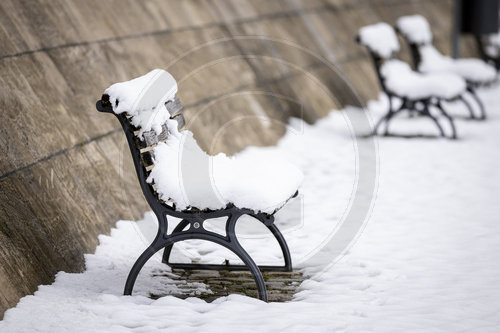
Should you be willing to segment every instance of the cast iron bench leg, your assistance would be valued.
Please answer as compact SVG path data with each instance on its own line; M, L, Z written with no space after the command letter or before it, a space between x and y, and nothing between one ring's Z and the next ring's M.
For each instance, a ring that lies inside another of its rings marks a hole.
M423 115L429 117L435 124L438 128L442 137L446 137L445 133L437 118L432 115L429 110L428 103L425 103L424 108Z
M442 106L440 101L439 100L436 104L437 109L438 108L445 118L447 118L450 123L451 128L452 130L452 134L451 138L454 139L456 139L457 138L456 129L453 119L444 109Z
M270 231L272 232L279 244L283 254L284 264L284 271L292 272L292 264L290 252L287 244L282 234L276 225L272 224L274 225L267 226Z
M478 105L479 106L481 115L479 119L483 120L487 118L486 113L484 105L478 96L474 88L470 87L467 87L467 89Z
M378 129L382 124L385 120L386 122L388 118L392 117L393 110L392 109L392 99L391 95L388 95L389 105L389 109L387 113L382 117L379 119L374 128L372 132L372 135L377 135L378 133Z
M141 255L136 261L131 269L127 278L124 290L124 295L131 295L133 290L134 285L138 275L146 262L158 251L164 246L162 241L157 241L150 245Z
M465 105L469 112L471 120L472 119L476 119L476 117L473 111L471 104L461 95L460 97L459 95L459 100L461 100Z
M391 112L388 116L386 120L385 129L384 135L389 135L389 128L390 122L394 117L395 116L405 110L409 110L411 113L412 107L409 106L407 101L405 100L402 104L398 110L394 111Z
M179 231L166 237L163 230L159 230L158 235L163 235L163 237L157 237L153 242L141 255L135 263L132 268L127 279L124 292L125 295L131 295L137 277L144 264L158 251L162 248L171 246L177 242L193 239L197 239L210 241L225 247L235 253L243 262L251 272L257 286L259 298L267 303L267 293L265 283L262 275L257 265L246 251L242 248L237 239L235 233L235 223L241 215L237 214L230 214L226 226L226 231L227 237L223 237L215 233L204 230L200 231L194 231L190 229L186 231Z
M181 220L177 226L173 229L172 234L175 234L180 232L184 230L184 228L190 224L190 222L188 220L184 219L182 220ZM166 264L169 264L169 260L173 245L170 245L166 247L163 253L162 262Z
M273 235L278 243L283 254L284 265L280 267L272 266L273 270L277 270L281 271L290 272L292 271L292 266L291 255L287 244L282 234L276 225L272 224L273 225L266 225ZM180 265L170 262L170 257L173 246L174 245L170 245L165 248L163 255L162 262L174 268L199 269L203 269L210 268L210 265L190 264L182 264ZM182 232L185 227L189 225L189 221L183 219L174 229L171 234ZM258 266L264 271L266 270L267 266ZM228 266L228 270L232 267ZM282 269L275 269L280 268Z

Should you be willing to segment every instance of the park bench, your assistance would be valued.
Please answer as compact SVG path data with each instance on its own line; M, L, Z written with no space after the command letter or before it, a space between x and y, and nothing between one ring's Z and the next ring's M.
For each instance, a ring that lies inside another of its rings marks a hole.
M496 32L498 33L494 33L486 35L474 35L475 41L482 59L486 62L489 63L495 67L497 71L500 70L500 32Z
M227 193L219 193L222 197L214 198L213 188L208 188L202 184L195 184L196 193L191 198L182 196L182 179L177 178L180 171L183 142L188 145L186 152L198 154L204 159L211 158L199 148L188 130L183 130L185 122L180 101L176 96L177 84L175 80L167 71L155 70L143 76L133 80L115 84L108 88L96 105L98 111L115 115L119 121L126 136L142 191L148 203L158 219L158 231L155 239L136 261L129 273L124 290L124 295L131 295L137 277L144 264L157 252L164 248L163 262L174 268L184 269L233 271L249 269L257 286L259 298L264 301L268 300L265 283L261 271L291 272L292 268L290 252L284 237L274 222L274 214L291 198L296 196L303 174L292 165L286 164L279 165L277 172L266 168L266 161L253 169L265 170L254 174L247 172L253 166L247 162L239 164L221 154L214 157L214 163L218 161L227 166L227 172L244 166L240 173L234 171L236 175L245 176L238 179L230 179L225 185L221 183L221 191L226 191L225 186L231 186ZM284 264L276 266L258 266L249 254L240 244L235 232L236 222L244 215L251 216L261 222L272 234L278 243L282 252ZM228 249L238 256L244 265L226 263L221 265L197 263L174 263L170 261L171 248L175 243L192 239L210 241ZM204 226L204 221L225 218L225 235L207 230ZM168 235L168 217L174 217L182 220ZM241 199L245 193L250 195L246 200ZM198 177L196 169L191 175Z
M453 120L443 108L441 101L448 101L461 98L461 94L465 91L465 82L455 74L424 74L413 71L407 63L395 58L394 54L399 50L399 44L394 29L386 23L381 22L361 28L356 39L359 43L367 47L374 65L381 88L388 97L389 101L389 108L387 112L376 124L373 130L374 135L378 134L378 128L385 122L385 135L388 135L389 122L398 114L406 109L413 115L418 115L430 118L438 128L441 136L446 137L445 133L437 118L431 112L431 108L436 108L449 122L452 131L451 138L457 138L455 126ZM395 107L394 98L402 100L399 109Z
M456 59L443 55L433 46L432 42L433 36L428 22L422 15L410 15L401 17L397 21L396 27L398 31L408 43L414 67L420 72L429 73L439 73L443 72L454 73L460 76L466 81L467 85L466 89L476 102L480 110L480 115L479 119L486 119L486 111L483 103L477 95L476 90L478 87L491 84L496 80L497 73L494 67L480 59L474 58L466 58ZM471 114L471 118L475 118L473 111L469 103L464 99L462 99Z

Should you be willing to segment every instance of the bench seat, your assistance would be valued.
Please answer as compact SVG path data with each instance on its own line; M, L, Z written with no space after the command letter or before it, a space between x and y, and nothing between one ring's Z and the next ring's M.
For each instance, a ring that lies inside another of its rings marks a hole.
M272 214L284 205L297 191L303 177L301 171L288 162L267 156L260 158L254 155L243 154L233 157L229 157L222 153L214 156L210 156L200 149L191 132L187 130L178 133L176 125L168 125L172 129L168 140L164 143L160 142L153 150L153 157L154 165L147 182L154 182L159 198L165 201L170 200L174 203L177 210L184 210L190 208L195 208L201 210L209 210L224 209L229 203L239 208L246 208L258 212Z
M453 99L459 96L465 91L466 87L465 82L458 76L451 73L427 73L423 74L412 70L407 63L396 59L392 59L385 62L381 67L381 73L385 81L387 89L396 95L416 100L421 99L426 99L432 97L436 97L447 100Z
M407 63L395 58L395 54L400 48L396 33L392 27L386 23L382 22L361 28L356 40L368 48L382 89L389 98L389 105L387 113L379 119L373 130L373 134L377 134L380 126L385 123L385 135L389 134L389 123L394 116L405 110L409 111L413 115L417 114L431 119L439 130L441 136L446 137L445 132L436 117L431 113L431 109L437 109L443 117L447 119L451 128L451 139L457 138L456 130L453 120L443 107L440 101L448 101L456 99L463 99L462 96L468 88L464 79L453 73L446 74L442 73L436 74L420 73L413 71ZM402 100L397 109L394 105L393 97Z
M477 58L465 58L455 59L443 55L431 45L424 45L420 50L422 59L419 68L422 72L431 73L447 72L459 75L472 84L477 85L489 84L496 80L497 73L494 67L488 64L482 60Z

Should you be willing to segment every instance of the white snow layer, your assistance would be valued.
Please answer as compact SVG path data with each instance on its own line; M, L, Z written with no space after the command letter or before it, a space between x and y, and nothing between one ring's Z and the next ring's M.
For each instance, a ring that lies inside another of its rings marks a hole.
M396 34L391 26L383 22L363 27L359 31L359 35L360 41L363 45L367 46L370 50L385 59L390 58L393 53L399 51L399 45Z
M177 210L193 207L200 209L221 209L231 203L238 207L251 209L257 212L273 213L284 205L288 199L296 193L303 177L301 171L287 161L274 158L258 156L252 158L235 156L229 157L222 153L215 156L209 156L198 146L191 132L186 130L181 133L177 129L177 121L170 118L165 102L172 100L177 92L177 84L173 76L164 70L156 69L147 74L132 80L114 84L105 91L110 97L114 112L118 114L124 112L131 116L131 122L141 129L140 133L154 129L157 134L161 133L162 125L166 123L169 134L167 140L154 148L154 166L147 182L154 182L160 198L166 201L170 199L174 202Z
M113 111L117 114L125 112L132 117L131 122L135 127L140 127L140 135L152 129L159 135L162 131L161 126L170 116L168 112L163 108L165 103L174 98L178 88L175 80L170 73L160 69L155 69L140 77L127 81L114 84L107 88L104 93L110 96L110 102L112 103Z
M471 58L454 59L450 57L442 55L431 43L432 39L432 35L428 21L422 15L401 16L397 21L398 29L408 38L410 42L415 43L420 45L421 63L418 70L425 72L450 72L461 76L466 80L477 84L490 83L496 79L496 69L492 66L479 59Z
M496 78L497 74L496 69L482 60L475 58L466 58L454 59L450 57L442 55L435 47L430 44L428 45L420 46L421 62L419 69L424 72L450 72L455 73L461 76L466 80L478 84L484 84L493 82Z
M488 35L487 40L487 44L485 48L485 51L487 55L491 57L496 58L500 56L500 32Z
M418 44L419 45L428 44L432 42L432 34L429 23L423 16L419 15L412 15L408 16L399 17L397 21L397 26L400 32L407 38L410 43Z
M154 181L158 193L163 200L173 199L177 210L183 210L189 207L195 207L199 209L222 209L232 202L236 207L252 209L256 212L273 213L284 205L296 192L302 181L303 175L299 169L285 160L274 157L257 154L250 156L244 154L228 157L223 152L215 156L209 156L199 147L191 132L186 130L178 133L175 119L167 122L170 134L165 143L160 143L154 149L154 166L148 179L149 183ZM173 126L170 122L175 122Z
M149 213L143 221L119 221L109 236L101 236L95 254L86 255L86 272L73 274L59 272L53 285L41 286L33 296L23 297L15 308L8 310L0 324L0 332L295 332L449 332L466 331L497 332L500 325L500 231L498 198L500 194L500 130L500 115L497 111L500 104L500 87L478 91L490 114L486 122L455 120L461 140L417 138L379 138L378 143L379 173L375 207L365 228L347 254L321 274L315 274L302 284L294 300L287 303L264 303L256 299L235 295L221 298L211 303L195 298L183 300L168 296L155 300L148 298L148 293L167 294L176 288L170 279L160 273L169 273L158 254L148 262L138 279L134 296L121 296L126 277L132 264L154 236L155 222ZM305 177L301 195L278 212L276 220L289 244L295 265L304 266L303 258L320 244L340 221L350 200L357 169L356 146L342 112L334 112L312 126L293 119L290 130L277 147L251 148L242 153L252 155L257 152L289 157L303 170ZM241 241L259 263L279 264L279 249L270 238L242 236ZM405 134L414 133L417 128L427 134L438 134L433 123L427 118L407 118L402 116L394 120L391 128ZM209 256L217 252L213 246L183 243L174 260L184 257ZM387 98L369 104L375 118L386 112ZM450 113L460 115L465 111L460 103L446 104ZM297 201L303 209L302 213L287 212Z
M387 89L392 92L401 97L407 97L413 99L422 99L432 97L437 97L447 99L451 99L460 95L465 92L466 84L462 78L453 73L420 73L413 71L407 63L396 59L385 61L381 68L381 74L384 78Z

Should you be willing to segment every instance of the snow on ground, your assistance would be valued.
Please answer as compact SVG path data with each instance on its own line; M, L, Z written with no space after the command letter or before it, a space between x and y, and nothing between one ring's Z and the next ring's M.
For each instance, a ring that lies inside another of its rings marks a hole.
M460 104L446 105L457 118L457 127L460 139L455 141L430 137L438 132L428 119L399 117L390 126L395 133L425 135L414 138L387 137L378 139L379 173L377 198L371 217L359 238L344 257L326 271L305 281L292 302L267 304L252 298L234 295L208 303L196 298L182 300L169 296L154 300L147 297L148 292L168 294L174 288L167 277L149 277L152 273L167 272L158 255L148 263L139 277L134 296L121 296L126 274L154 231L154 220L149 213L139 222L119 221L109 236L99 236L100 243L95 253L86 255L87 270L80 274L59 273L51 286L40 286L35 295L24 297L15 308L8 310L0 324L0 332L156 332L287 331L291 332L314 331L412 331L429 332L468 331L497 332L500 326L500 206L497 201L500 194L500 86L479 92L487 102L489 118L486 122L467 121L459 116L468 114ZM284 156L301 167L305 175L302 195L278 216L277 221L284 229L296 263L302 267L307 263L303 259L341 219L349 202L355 178L355 157L353 143L341 112L334 112L311 127L294 119L290 131L276 147L247 149L243 155L257 151ZM272 247L268 251L268 238L261 239L245 224L242 229L245 244L260 262L277 262L280 252ZM226 255L207 245L192 242L174 253L177 258L203 256L214 263ZM381 114L387 101L382 99L369 105L376 119ZM295 214L303 206L303 220Z

